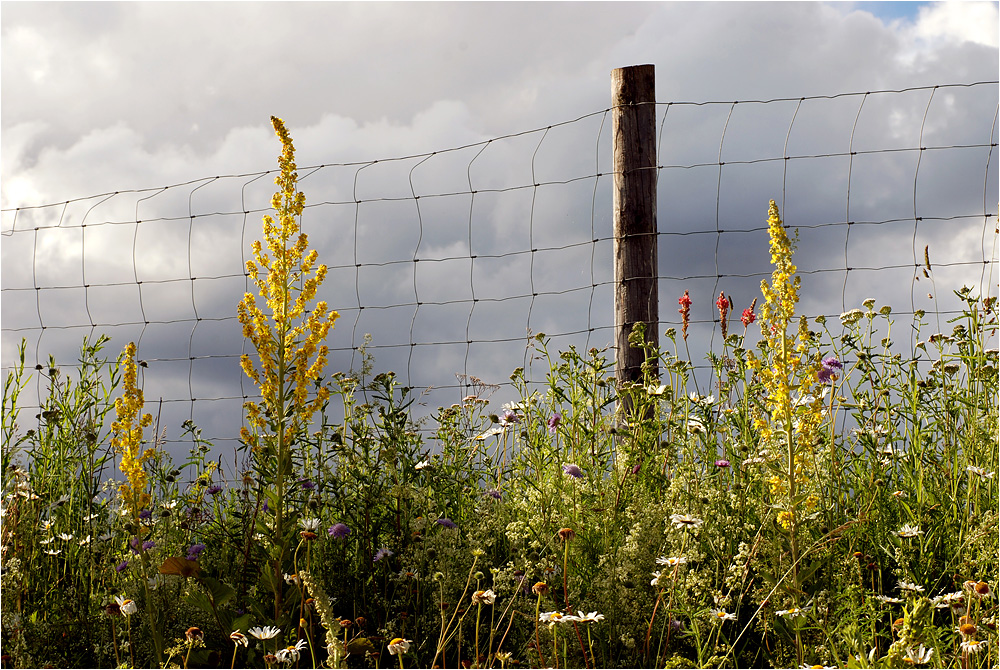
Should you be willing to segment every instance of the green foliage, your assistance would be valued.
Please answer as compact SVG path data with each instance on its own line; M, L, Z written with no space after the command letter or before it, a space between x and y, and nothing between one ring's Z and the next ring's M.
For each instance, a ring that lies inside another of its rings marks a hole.
M488 398L495 388L471 378L472 393L461 403L437 411L429 434L410 419L412 399L391 373L372 376L367 354L361 372L333 375L331 402L342 403L344 422L328 421L328 406L289 466L285 517L299 522L280 539L271 535L270 494L251 470L238 482L224 482L196 426L183 426L194 444L188 461L176 468L161 451L146 463L154 502L139 527L120 513L105 422L117 381L117 365L99 357L105 340L84 344L78 381L61 375L54 361L44 370L50 386L37 428L22 432L15 423L17 391L26 382L19 367L5 384L3 642L14 665L178 664L234 659L239 664L278 663L268 655L305 639L300 663L367 665L395 638L412 641L403 663L422 667L479 659L484 667L509 664L607 667L793 665L801 648L808 663L856 667L897 667L921 652L941 667L995 663L996 600L975 592L997 586L997 363L995 302L962 292L967 309L948 334L929 334L907 360L890 350L891 310L870 305L844 315L837 334L821 319L812 346L846 363L842 374L823 390L826 418L810 469L819 500L803 500L796 593L785 530L776 520L782 499L752 419L765 391L748 367L744 336L731 335L713 361L717 396L688 393L689 364L666 352L647 351L665 377L617 389L604 351L550 353L544 335L535 336L533 362L547 369L547 383L534 389L521 369L511 376L521 400L493 409ZM234 647L228 633L268 624L283 629L279 638ZM538 624L538 613L601 614L601 619ZM135 615L107 614L117 595L135 600ZM289 557L275 575L270 546L286 542ZM205 632L204 642L189 650L184 631L195 625ZM281 588L283 608L276 618L271 606L274 588ZM471 595L488 590L496 601L474 605ZM186 565L180 559L199 543L206 547ZM325 622L311 600L315 592L328 612ZM351 530L342 537L328 533L337 523ZM957 632L962 622L973 623L976 633ZM923 314L913 324L922 339Z

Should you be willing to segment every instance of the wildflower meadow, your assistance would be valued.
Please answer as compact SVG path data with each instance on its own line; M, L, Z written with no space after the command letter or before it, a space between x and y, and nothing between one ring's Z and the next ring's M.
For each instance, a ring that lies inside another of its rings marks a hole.
M163 430L139 385L139 351L103 337L84 341L75 377L62 372L57 361L26 371L23 350L3 389L2 667L654 668L727 667L819 668L992 667L998 666L998 369L996 297L956 288L965 311L935 333L922 312L898 324L891 308L872 297L834 320L797 314L800 279L793 257L795 241L772 200L767 215L773 273L751 305L734 305L728 296L679 295L682 331L667 330L664 350L651 349L637 328L631 343L646 349L645 379L617 385L608 350L551 350L543 333L530 339L531 363L545 372L545 385L531 385L522 367L510 374L520 400L496 407L488 383L472 378L473 393L420 424L411 411L413 399L391 372L377 374L369 354L357 370L331 370L324 341L339 315L319 297L327 271L296 224L306 199L298 187L293 141L280 119L271 118L282 147L277 193L246 267L257 292L234 297L250 352L240 363L260 399L246 404L239 473L223 473L195 424L181 426L194 445L182 464L162 450ZM698 388L686 350L691 302L716 302L722 345L710 355L712 387ZM36 426L24 430L18 394L36 374L48 385ZM901 329L917 333L911 354L896 354L893 339Z

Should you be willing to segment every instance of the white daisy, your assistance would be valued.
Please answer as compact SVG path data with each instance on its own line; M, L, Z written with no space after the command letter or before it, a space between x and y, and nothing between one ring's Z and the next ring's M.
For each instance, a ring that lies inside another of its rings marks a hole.
M281 633L280 628L270 626L266 626L264 627L254 627L249 629L248 633L260 640L272 639Z
M952 604L964 602L964 593L960 591L951 593L943 594L934 597L930 599L931 604L936 608L941 609L949 608Z
M927 649L922 643L917 650L907 649L906 656L902 659L906 662L914 664L926 664L930 662L934 652L933 648Z
M605 616L595 611L585 614L581 611L578 611L578 616L577 614L576 620L583 623L595 623L604 620Z
M962 651L975 655L987 647L987 642L984 640L980 641L972 640L966 640L961 642L960 647Z
M123 596L116 596L115 599L120 609L121 613L127 616L133 615L138 611L138 607L134 601Z
M278 651L276 655L278 661L285 662L290 664L298 661L300 657L300 652L306 645L306 640L300 638L294 646L289 646Z
M687 561L686 557L661 557L656 558L656 564L671 567L675 567L686 563Z
M977 475L984 479L988 479L993 477L995 473L992 471L988 471L982 468L975 466L970 465L965 469L971 474Z
M873 597L879 601L886 604L900 604L904 602L902 599L888 596L881 595L877 595Z
M566 619L567 616L558 611L543 612L539 616L539 622L553 624L561 622Z
M711 610L711 614L716 620L721 621L735 621L736 619L735 614L725 612L724 610Z
M704 523L703 520L686 514L672 514L670 517L671 522L674 527L678 529L693 528L699 528Z
M483 591L483 590L476 591L472 596L472 602L475 604L483 604L492 605L495 601L496 595L491 589Z
M412 640L408 640L401 638L395 638L387 645L390 655L401 655L409 651Z
M912 525L904 525L900 530L895 533L900 537L905 538L912 538L924 533L918 526Z
M805 614L805 610L797 607L793 607L786 610L782 610L776 611L776 614L780 616L795 617L800 616Z

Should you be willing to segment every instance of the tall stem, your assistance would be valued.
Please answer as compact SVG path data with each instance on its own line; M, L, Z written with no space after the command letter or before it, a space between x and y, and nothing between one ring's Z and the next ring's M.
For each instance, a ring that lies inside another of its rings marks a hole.
M535 616L535 646L539 656L540 666L545 667L545 662L541 652L539 636L539 628L540 606L542 595L539 591L536 603Z
M473 660L473 667L479 668L479 633L481 609L481 604L477 604L477 609L475 633L475 657Z
M127 627L127 631L129 643L129 652L131 667L135 668L134 653L134 646L132 642L131 629L130 620L130 616L126 616Z
M275 559L275 593L274 616L276 622L280 617L283 603L282 570L282 562L284 550L284 498L284 481L287 444L285 439L286 427L286 375L287 371L286 350L286 337L288 329L289 294L287 257L288 251L287 238L282 236L283 252L280 259L274 261L282 265L281 280L281 299L280 318L275 318L277 329L276 343L278 356L277 389L277 457L276 482L275 538L277 555Z
M796 485L795 448L792 419L792 407L788 360L788 338L783 331L782 336L781 363L780 368L784 377L785 398L781 398L785 412L785 435L787 446L787 456L789 491L790 535L790 545L792 566L793 596L793 606L798 609L799 603L799 584L797 530ZM800 631L796 625L796 652L799 665L803 663L803 654Z

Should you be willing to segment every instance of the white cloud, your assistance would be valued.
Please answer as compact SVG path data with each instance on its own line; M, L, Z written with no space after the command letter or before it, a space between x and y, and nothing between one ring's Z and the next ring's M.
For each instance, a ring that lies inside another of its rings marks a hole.
M997 2L938 2L920 8L915 27L916 35L927 40L945 40L957 42L969 42L994 48L1000 45L1000 16Z

